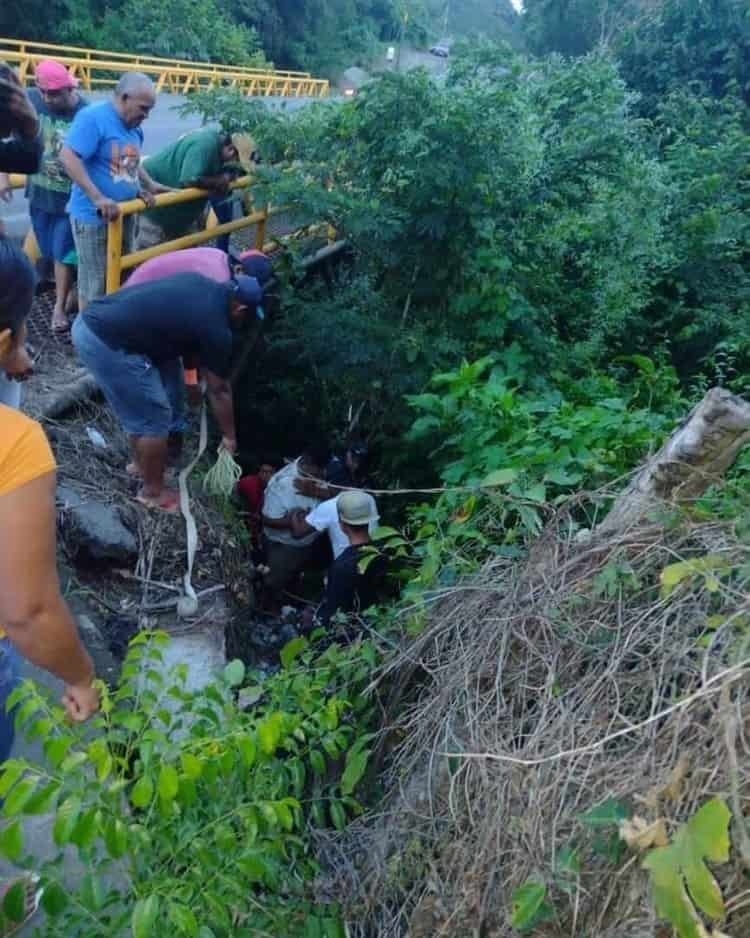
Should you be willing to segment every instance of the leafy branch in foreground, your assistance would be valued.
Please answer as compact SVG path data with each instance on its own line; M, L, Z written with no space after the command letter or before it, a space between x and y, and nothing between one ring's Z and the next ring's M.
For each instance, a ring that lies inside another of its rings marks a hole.
M337 905L315 902L310 884L318 869L306 831L309 822L341 828L363 808L354 796L367 766L371 704L363 694L376 653L367 641L314 653L303 638L288 644L282 654L282 672L263 683L245 687L245 666L237 660L228 665L222 679L196 692L186 688L187 667L164 673L162 649L169 638L163 633L140 633L132 642L117 688L104 691L102 713L94 722L95 734L65 724L61 710L50 705L30 681L12 695L19 726L43 742L44 763L12 759L3 766L0 783L7 823L0 834L0 853L18 865L41 873L42 904L49 917L40 934L113 938L129 927L136 938L158 935L167 921L175 935L199 938L269 934L342 936ZM51 833L56 855L42 863L26 853L22 818L49 812L55 815ZM63 851L74 846L85 873L73 888L63 878ZM12 921L22 917L22 895L13 889L5 897L2 914ZM239 705L242 698L255 701L247 710Z

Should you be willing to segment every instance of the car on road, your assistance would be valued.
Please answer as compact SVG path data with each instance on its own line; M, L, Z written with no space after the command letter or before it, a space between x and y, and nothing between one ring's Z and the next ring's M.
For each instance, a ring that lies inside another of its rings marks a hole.
M445 43L441 43L434 44L429 50L430 54L438 57L445 58L449 57L450 50L449 46Z

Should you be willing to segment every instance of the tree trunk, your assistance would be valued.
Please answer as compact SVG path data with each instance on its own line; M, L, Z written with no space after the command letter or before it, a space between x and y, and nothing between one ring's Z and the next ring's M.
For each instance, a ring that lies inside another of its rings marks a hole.
M716 387L710 390L661 448L637 473L627 488L617 499L610 513L596 531L597 536L620 531L638 523L653 508L664 502L694 499L719 479L734 462L739 452L750 440L750 403L724 389Z

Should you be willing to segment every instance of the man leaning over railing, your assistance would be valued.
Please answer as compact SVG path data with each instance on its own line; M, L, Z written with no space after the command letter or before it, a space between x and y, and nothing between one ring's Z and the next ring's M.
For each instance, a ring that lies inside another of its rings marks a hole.
M152 179L166 186L178 189L196 187L208 190L219 195L227 196L230 183L237 174L250 172L253 164L254 145L251 139L242 133L228 134L212 129L201 129L189 132L146 159L143 164ZM145 249L189 233L196 227L206 207L207 198L199 199L147 210L140 219L137 241L138 250Z
M156 95L152 81L143 73L129 72L122 75L111 99L85 108L75 117L61 152L61 160L73 183L68 209L71 218L78 259L79 308L83 310L92 300L106 293L107 223L119 217L119 203L138 197L153 207L155 194L171 191L168 187L155 183L141 165L141 152L144 140L141 125L154 107ZM123 229L123 248L128 252L133 242L133 218L125 218Z

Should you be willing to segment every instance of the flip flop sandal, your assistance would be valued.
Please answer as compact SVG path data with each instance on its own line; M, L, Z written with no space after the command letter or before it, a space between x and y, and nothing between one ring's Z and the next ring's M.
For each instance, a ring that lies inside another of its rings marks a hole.
M8 922L4 926L0 924L0 938L11 938L24 928L27 923L31 920L38 910L44 889L38 888L39 876L35 874L29 874L7 884L9 890L17 882L25 882L24 907L24 919L19 922Z

